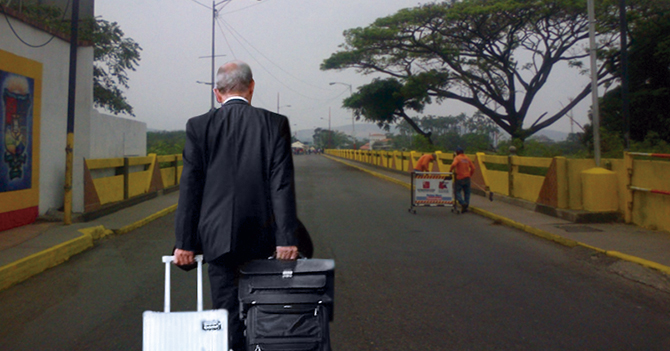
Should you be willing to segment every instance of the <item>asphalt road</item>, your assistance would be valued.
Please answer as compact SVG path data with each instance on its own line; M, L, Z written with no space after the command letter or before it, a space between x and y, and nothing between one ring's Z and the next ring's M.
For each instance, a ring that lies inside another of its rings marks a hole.
M407 212L410 199L408 190L320 156L295 156L300 217L311 233L315 244L315 257L336 259L336 309L331 331L333 349L337 351L376 350L670 350L670 295L618 276L608 269L611 259L579 248L570 249L494 223L474 214L455 215L444 208L418 208L416 216ZM174 216L169 215L128 234L104 239L95 248L77 256L65 263L0 293L0 350L141 350L143 310L162 310L164 268L159 257L172 249ZM173 310L195 310L195 274L173 269ZM210 299L206 293L206 309Z

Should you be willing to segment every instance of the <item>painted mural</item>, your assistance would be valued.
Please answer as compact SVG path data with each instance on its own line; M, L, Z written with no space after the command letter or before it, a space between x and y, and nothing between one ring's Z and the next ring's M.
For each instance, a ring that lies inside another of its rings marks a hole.
M0 70L0 110L2 114L2 132L0 138L2 149L0 161L0 193L27 189L31 189L32 179L32 139L34 84L34 79L25 76Z

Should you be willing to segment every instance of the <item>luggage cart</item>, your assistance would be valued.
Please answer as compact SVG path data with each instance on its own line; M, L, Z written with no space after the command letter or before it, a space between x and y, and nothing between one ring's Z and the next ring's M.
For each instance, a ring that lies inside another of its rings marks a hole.
M454 202L453 172L411 172L411 204L408 212L416 214L415 207L439 207L452 206L452 211L459 214L455 200Z

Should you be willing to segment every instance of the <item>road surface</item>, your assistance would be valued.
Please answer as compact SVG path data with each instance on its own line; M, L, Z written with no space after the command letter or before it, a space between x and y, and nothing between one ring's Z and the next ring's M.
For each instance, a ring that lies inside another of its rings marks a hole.
M295 155L299 215L313 236L316 257L333 258L336 262L336 312L330 329L334 351L390 350L670 350L670 298L668 294L618 276L608 268L612 259L578 248L570 249L494 223L490 220L471 213L455 215L445 208L417 208L417 215L407 213L410 199L408 190L320 156ZM159 257L170 252L173 244L173 214L127 234L104 239L93 248L52 269L0 293L0 350L141 350L143 310L162 310L164 268ZM173 310L195 310L195 275L174 269L173 274ZM206 308L210 303L206 292Z

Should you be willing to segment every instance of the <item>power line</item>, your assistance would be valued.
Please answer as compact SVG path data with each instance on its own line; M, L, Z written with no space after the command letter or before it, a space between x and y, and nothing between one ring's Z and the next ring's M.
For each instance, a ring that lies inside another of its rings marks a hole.
M330 91L330 89L323 88L318 86L316 86L299 78L295 76L278 65L256 48L243 37L236 31L232 27L230 28L234 31L246 42L255 50L269 62L280 70L288 75L293 78L305 84L318 89Z
M212 9L208 6L195 0L191 0L191 1L196 3L206 8L211 10Z
M219 18L223 23L223 24L227 29L231 30L231 33L235 35L232 36L240 43L242 47L257 64L264 70L273 78L289 90L303 97L310 99L318 99L313 97L307 96L292 88L287 85L283 81L279 79L257 59L250 51L246 49L242 42L240 42L237 36L241 37L248 45L255 49L251 44L247 41L224 20Z
M323 88L312 84L301 79L295 76L281 67L275 63L268 57L261 52L260 50L255 47L238 32L227 22L225 20L221 19L224 23L224 25L248 44L252 48L257 52L270 63L276 67L281 71L285 73L296 80L311 87L327 91L332 91L329 89ZM284 83L275 77L280 83L284 84ZM248 53L253 56L247 49ZM306 98L307 96L302 95ZM254 60L259 61L254 58Z
M225 2L221 8L216 11L220 11L227 6L233 1L231 0L222 0L220 4L219 2L219 5L224 2Z
M11 30L16 38L25 45L32 48L38 48L43 47L49 44L56 36L55 34L52 35L50 39L48 39L45 43L38 45L34 45L27 42L22 38L20 36L16 31L9 20L7 14L4 10L6 6L2 6L4 16ZM65 15L70 5L70 0L68 0L64 11L63 12L63 17L61 18L61 22L65 20Z
M217 24L221 33L224 38L229 49L234 59L237 60L237 58L229 42L225 33L222 28L220 23L217 20Z
M270 1L271 0L264 0L266 1L259 2L253 5L252 5L239 9L228 12L224 13L226 14L229 14L242 11L255 6L262 5Z

